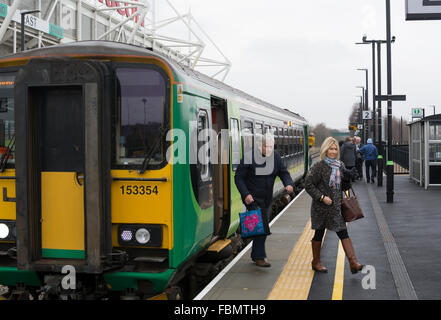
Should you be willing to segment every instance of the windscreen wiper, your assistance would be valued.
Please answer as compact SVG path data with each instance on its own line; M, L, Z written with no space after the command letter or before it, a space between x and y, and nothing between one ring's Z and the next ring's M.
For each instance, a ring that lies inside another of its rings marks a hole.
M10 156L12 151L12 149L15 145L15 134L10 141L5 152L3 154L0 160L0 172L4 172L5 169Z
M149 151L147 155L144 159L140 169L138 171L139 174L143 174L147 169L151 160L153 153L156 149L163 135L163 128L161 125L159 135L155 141L153 146Z

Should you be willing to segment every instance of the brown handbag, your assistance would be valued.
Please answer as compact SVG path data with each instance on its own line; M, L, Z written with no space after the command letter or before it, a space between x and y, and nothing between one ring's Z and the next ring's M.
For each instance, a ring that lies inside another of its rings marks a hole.
M353 189L351 188L346 195L346 192L342 192L341 211L341 213L346 223L347 222L351 222L359 219L364 218L363 212L362 211L359 205L357 197ZM350 191L352 191L352 195L351 197Z

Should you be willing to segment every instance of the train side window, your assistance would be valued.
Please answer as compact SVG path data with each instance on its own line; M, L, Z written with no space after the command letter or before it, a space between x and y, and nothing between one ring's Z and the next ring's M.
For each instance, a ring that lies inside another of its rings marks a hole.
M291 128L289 128L289 146L290 154L293 155L294 155L296 151L295 150L295 145L294 130Z
M265 129L264 134L268 133L272 133L271 128L269 125L265 125Z
M0 73L0 153L2 157L5 152L9 152L8 160L8 164L15 164L15 155L14 138L15 134L14 107L14 89L15 73Z
M289 156L289 141L288 130L286 127L284 130L284 143L285 155L288 156Z
M263 124L259 123L256 123L256 134L263 134Z
M239 123L238 119L232 118L231 119L231 125L230 123L231 131L231 150L232 168L234 172L238 166L240 162L240 140L239 127Z
M244 121L242 131L242 140L243 154L244 154L249 151L252 151L253 137L253 123L249 121Z
M152 68L136 68L122 67L116 69L117 81L117 107L114 126L115 142L115 156L114 160L117 166L128 167L138 167L146 161L150 164L148 169L158 169L165 164L165 157L166 147L165 138L167 126L165 122L167 87L165 77L160 71Z
M274 137L275 144L274 149L278 151L280 153L279 141L278 134L278 128L276 127L272 127L272 133Z
M209 176L209 153L207 140L199 141L199 138L198 139L197 145L198 155L198 167L202 181L206 181ZM200 110L198 115L197 130L197 138L200 137L200 132L209 128L208 119L208 114L206 110ZM205 149L201 151L201 148Z
M296 129L294 129L293 136L294 153L297 156L299 152L299 137L298 130Z
M285 155L284 138L283 132L283 128L279 128L278 131L278 137L279 143L278 143L281 156L284 157Z

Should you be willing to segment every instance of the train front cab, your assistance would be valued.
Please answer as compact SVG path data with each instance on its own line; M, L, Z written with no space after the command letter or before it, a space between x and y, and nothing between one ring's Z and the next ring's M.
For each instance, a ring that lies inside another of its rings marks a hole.
M171 95L171 82L167 72L156 63L142 65L96 60L61 58L31 59L12 74L15 90L8 88L8 96L14 91L15 100L8 106L15 110L15 123L2 118L3 125L15 131L15 152L11 154L7 170L0 174L3 192L7 194L1 203L0 222L10 228L10 236L0 240L0 283L14 287L18 284L38 287L56 278L59 286L62 277L61 271L66 264L75 267L78 278L88 280L91 275L105 275L103 283L110 290L138 289L143 286L145 292L153 293L163 290L174 270L169 268L169 252L173 249L172 210L172 166L166 162L167 144L164 137L170 127ZM139 261L127 267L128 258ZM9 144L10 136L3 143Z

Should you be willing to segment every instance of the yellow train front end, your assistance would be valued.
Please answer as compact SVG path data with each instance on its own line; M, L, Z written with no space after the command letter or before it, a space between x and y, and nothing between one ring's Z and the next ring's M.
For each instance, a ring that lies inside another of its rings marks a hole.
M166 152L170 144L166 139L166 133L171 127L172 89L173 74L165 62L142 49L142 54L130 53L125 46L119 54L109 54L109 44L96 47L79 44L71 48L61 47L23 54L0 61L0 188L4 197L0 201L0 285L5 285L18 292L34 293L45 288L42 293L46 298L64 295L79 298L91 297L96 298L104 297L114 290L120 296L134 295L143 298L151 296L163 291L175 270L170 268L169 253L173 248L173 168L166 158ZM63 279L75 275L75 287L63 287Z

